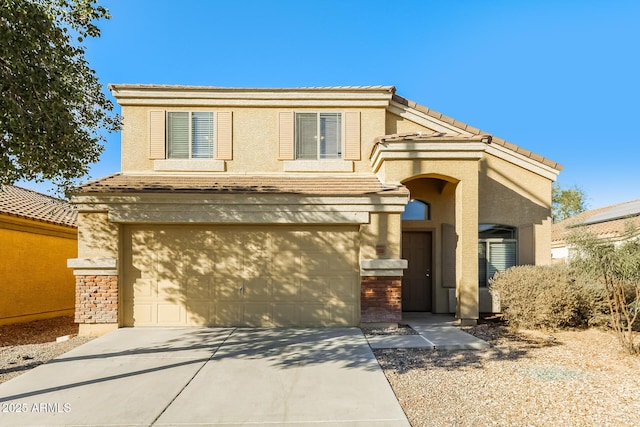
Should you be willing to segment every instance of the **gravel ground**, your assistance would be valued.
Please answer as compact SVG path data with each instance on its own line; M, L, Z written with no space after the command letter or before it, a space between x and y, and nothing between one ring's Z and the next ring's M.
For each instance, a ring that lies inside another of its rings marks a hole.
M491 343L492 347L485 351L465 351L453 352L418 350L376 350L375 354L413 427L429 426L640 426L640 358L623 354L614 336L600 330L569 331L546 333L538 331L512 331L495 322L464 329L470 333Z
M12 325L0 325L0 384L25 372L92 339L85 337L77 337L78 327L73 321L73 317L60 317L56 318ZM69 335L73 336L67 341L57 343L56 338Z
M464 330L491 343L490 350L449 352L422 350L374 350L376 356L413 427L431 426L640 426L640 358L623 354L613 334L595 330L546 333L535 331L511 331L498 322L489 322ZM77 334L77 328L72 318L65 317L0 327L0 384L89 340L85 337L74 337L67 341L56 344L56 337ZM416 333L410 328L401 327L397 329L364 329L367 335Z

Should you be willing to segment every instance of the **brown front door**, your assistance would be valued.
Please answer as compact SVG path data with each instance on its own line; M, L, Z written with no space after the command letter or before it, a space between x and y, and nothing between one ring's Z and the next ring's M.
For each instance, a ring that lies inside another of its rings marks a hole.
M404 273L402 280L402 311L432 311L432 233L420 231L404 231L402 234L402 257L408 261L408 268Z

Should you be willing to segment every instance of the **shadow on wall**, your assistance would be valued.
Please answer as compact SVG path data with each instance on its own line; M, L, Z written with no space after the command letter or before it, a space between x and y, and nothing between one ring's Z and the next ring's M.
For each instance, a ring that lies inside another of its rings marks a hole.
M123 288L125 325L149 323L233 326L238 325L259 326L315 325L340 326L357 324L359 314L358 227L325 227L321 230L307 226L166 226L125 226L124 275Z
M361 230L359 225L281 225L277 224L247 225L237 223L233 225L162 224L156 225L136 224L120 226L123 245L120 260L120 318L125 326L157 325L162 326L196 325L201 326L352 326L360 324L360 292L359 259L361 238L375 243L370 231ZM113 224L104 222L106 213L100 221L97 216L93 234L99 237L87 244L97 249L110 243L100 241L99 235L113 235ZM305 212L304 221L320 224L329 218L341 220L347 212ZM234 213L232 208L224 212L229 218L219 217L219 221L232 221ZM283 213L293 216L301 214L280 208ZM194 211L207 209L201 205L193 205ZM378 227L386 227L382 220Z
M551 194L551 185L549 181L549 200L544 200L532 191L530 183L525 180L519 181L492 168L490 173L486 162L481 162L479 173L479 198L480 210L479 223L492 223L508 225L517 227L526 224L542 224L542 222L551 218L550 202ZM495 175L510 185L508 186L489 175Z

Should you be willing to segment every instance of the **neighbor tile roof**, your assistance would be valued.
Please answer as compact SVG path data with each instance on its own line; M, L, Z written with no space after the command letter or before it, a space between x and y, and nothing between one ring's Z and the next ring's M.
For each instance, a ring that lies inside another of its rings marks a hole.
M415 102L394 94L392 100L396 102L414 109L456 127L464 130L475 135L488 135L489 133L452 118ZM563 169L562 165L552 160L539 155L496 136L492 136L491 143L499 145L524 156L530 158L559 171Z
M404 186L390 185L384 185L374 175L368 176L359 175L342 177L332 176L313 177L285 176L259 176L237 175L209 176L133 175L115 174L87 183L81 187L81 194L94 193L109 193L114 192L131 193L148 192L234 194L295 194L324 196L333 195L372 195L379 194L408 195L408 191Z
M551 232L552 242L556 244L563 243L568 236L574 231L578 229L585 230L602 238L614 238L623 234L626 230L627 226L632 225L640 229L640 215L630 215L626 217L621 217L618 215L612 215L610 220L605 220L591 223L590 219L600 217L605 218L608 212L616 212L622 210L627 206L638 204L640 200L635 200L601 208L586 211L578 214L559 222L552 224Z
M62 200L33 191L16 186L8 185L0 188L0 213L61 225L76 227L77 223L77 211L72 205Z

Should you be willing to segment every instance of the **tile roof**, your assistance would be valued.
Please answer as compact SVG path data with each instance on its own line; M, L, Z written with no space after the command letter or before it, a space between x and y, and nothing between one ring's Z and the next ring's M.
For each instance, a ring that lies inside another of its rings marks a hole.
M266 87L262 88L209 86L197 85L182 85L160 84L108 84L109 90L162 89L202 91L226 91L259 92L269 91L282 92L305 91L384 91L392 93L395 92L395 87L386 85L370 85L360 86L354 85L332 86L320 86L298 87L282 88Z
M443 114L402 97L394 93L392 99L396 102L419 111L430 116L475 135L489 135L489 133L447 116ZM491 143L502 146L526 157L530 158L559 171L563 169L562 165L554 161L532 152L496 136L492 136Z
M640 212L623 216L616 214L616 212L631 211L630 208L638 205L640 200L635 200L614 205L586 211L564 220L553 224L551 230L552 243L558 244L563 243L569 234L578 228L585 230L603 238L615 238L626 232L626 227L630 224L640 229Z
M206 176L142 175L133 175L115 174L87 183L81 187L80 194L85 195L93 193L138 193L142 192L171 193L243 194L293 194L327 196L335 195L341 196L380 195L386 194L393 195L408 195L408 190L403 186L390 186L382 184L375 175L331 176L311 176L307 177L293 176L274 176L266 175L260 176L240 175Z
M0 187L0 213L61 225L77 227L77 212L74 206L62 200L33 191L16 186L10 185Z

